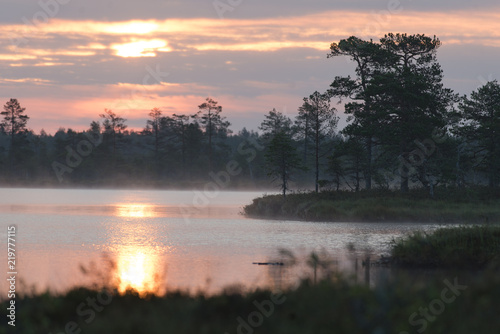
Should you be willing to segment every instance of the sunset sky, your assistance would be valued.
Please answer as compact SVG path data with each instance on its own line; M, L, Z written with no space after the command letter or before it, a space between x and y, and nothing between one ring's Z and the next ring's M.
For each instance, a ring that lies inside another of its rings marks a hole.
M193 114L206 97L210 96L219 101L235 132L243 128L256 129L267 111L273 108L294 116L304 97L315 91L325 91L335 76L352 73L354 65L343 58L326 59L330 44L353 35L366 39L378 39L388 32L422 33L441 38L443 45L437 54L445 75L445 85L461 94L468 94L487 81L500 78L500 5L497 0L466 1L462 0L302 0L215 0L0 0L0 101L2 105L10 98L17 98L31 118L28 124L37 134L42 128L52 134L60 127L83 130L107 107L127 119L130 128L144 127L149 109L157 107L167 114L176 113Z

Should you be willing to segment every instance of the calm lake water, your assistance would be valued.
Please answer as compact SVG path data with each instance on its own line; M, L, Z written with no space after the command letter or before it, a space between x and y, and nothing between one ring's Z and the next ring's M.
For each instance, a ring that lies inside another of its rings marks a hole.
M386 223L321 223L247 219L240 214L243 206L262 194L261 192L231 192L207 193L191 191L89 190L43 189L0 189L0 238L3 246L7 240L7 227L13 224L17 226L16 244L18 277L29 287L35 286L39 290L63 291L71 287L103 279L116 285L121 292L130 287L141 292L152 291L163 293L167 289L188 289L192 292L201 291L212 293L230 285L237 285L249 289L297 281L307 269L304 258L313 251L326 252L346 266L347 246L352 243L356 249L354 253L360 256L368 252L376 256L387 252L389 241L415 230L432 230L439 226L430 224ZM279 249L287 249L296 255L298 264L291 269L286 266L259 266L251 263L287 261ZM5 276L7 270L6 247L2 246L0 264ZM1 280L2 296L6 290L6 280ZM80 269L87 268L87 275Z

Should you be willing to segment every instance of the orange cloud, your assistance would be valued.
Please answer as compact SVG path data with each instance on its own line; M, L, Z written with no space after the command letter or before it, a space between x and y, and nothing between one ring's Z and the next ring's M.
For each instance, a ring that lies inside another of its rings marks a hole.
M104 49L115 50L115 55L154 56L154 50L164 47L158 42L168 40L175 43L178 50L193 48L201 51L214 50L241 50L274 51L281 48L298 47L305 47L323 50L332 41L354 35L365 38L378 38L386 32L399 32L435 34L445 42L458 43L472 43L499 46L500 32L498 28L500 13L496 12L467 11L442 13L438 12L414 12L401 10L398 14L343 11L336 11L293 17L237 20L201 19L202 18L157 20L136 20L124 22L106 22L53 20L42 26L4 25L0 37L6 40L16 36L26 40L42 40L54 35L87 37L89 41L100 41L89 43L90 49ZM78 56L93 55L92 50L85 54L80 54L62 45L60 51L65 54ZM21 44L19 50L21 54L37 54ZM60 54L55 50L46 50L43 54ZM0 54L0 59L5 59L8 55ZM138 36L148 37L133 41ZM170 47L160 51L171 51Z
M50 82L52 81L39 78L24 78L20 79L0 79L0 83L33 83L38 85L39 84L45 84L52 83Z

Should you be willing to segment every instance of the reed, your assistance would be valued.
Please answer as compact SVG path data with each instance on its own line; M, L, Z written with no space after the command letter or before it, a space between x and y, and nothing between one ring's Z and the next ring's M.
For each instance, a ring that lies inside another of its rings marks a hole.
M394 241L391 250L392 262L398 265L416 267L444 268L467 269L483 269L489 266L497 266L500 262L500 226L465 226L439 229L431 233L416 232L404 238Z

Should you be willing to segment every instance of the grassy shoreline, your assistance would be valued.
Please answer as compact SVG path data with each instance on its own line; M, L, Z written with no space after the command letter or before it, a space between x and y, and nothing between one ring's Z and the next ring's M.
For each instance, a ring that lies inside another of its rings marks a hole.
M285 200L281 195L269 195L254 199L253 203L244 207L243 212L247 217L260 218L335 222L412 222L435 223L495 223L500 222L500 194L498 190L482 189L467 189L463 190L451 189L437 189L434 198L430 198L426 190L413 190L406 194L402 194L396 191L382 190L351 192L346 191L313 193L297 193L288 195Z
M399 240L394 241L391 247L391 256L390 263L395 266L417 268L467 269L469 270L496 269L500 268L500 225L494 225L492 226L464 226L449 228L442 228L429 233L415 232Z

